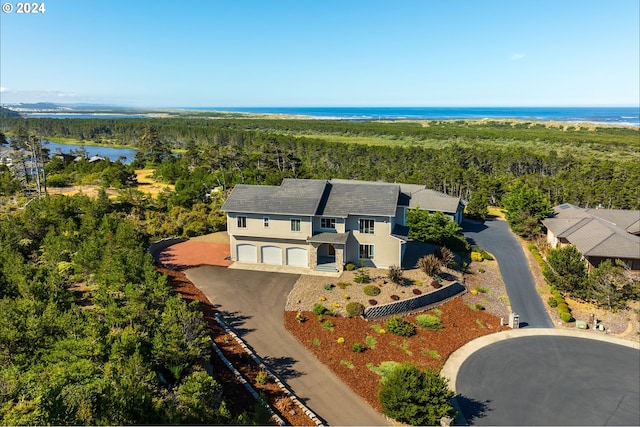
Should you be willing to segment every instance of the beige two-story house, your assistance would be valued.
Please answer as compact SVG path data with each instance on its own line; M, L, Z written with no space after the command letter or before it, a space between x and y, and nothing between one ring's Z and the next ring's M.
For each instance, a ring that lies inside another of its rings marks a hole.
M284 179L280 186L236 185L222 208L227 215L227 227L230 238L231 259L239 263L285 265L327 271L342 271L344 264L351 262L358 264L362 261L370 267L386 268L392 265L401 265L407 243L406 210L413 207L446 213L460 224L462 220L463 205L459 199L426 189L422 186L346 180L318 180Z

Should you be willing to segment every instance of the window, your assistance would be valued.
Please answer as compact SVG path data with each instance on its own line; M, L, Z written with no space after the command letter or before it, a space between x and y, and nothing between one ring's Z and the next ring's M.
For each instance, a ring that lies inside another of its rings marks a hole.
M264 217L263 220L263 224L264 228L269 228L269 217Z
M373 259L374 257L374 245L359 245L359 251L360 259Z
M374 234L374 225L375 221L370 219L360 219L359 222L359 229L360 233L367 234Z
M335 218L321 218L321 228L326 229L335 229L335 222L336 222Z
M300 232L301 230L301 220L299 219L291 219L291 231L294 232Z
M237 227L240 228L247 228L247 226L246 221L248 219L244 216L238 216L237 219Z

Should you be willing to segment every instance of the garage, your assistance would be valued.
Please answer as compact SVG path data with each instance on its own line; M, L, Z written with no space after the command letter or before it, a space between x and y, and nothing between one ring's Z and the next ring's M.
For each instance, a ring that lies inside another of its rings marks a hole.
M287 248L287 265L295 266L308 267L308 262L307 249L303 248L295 247Z
M261 255L262 263L267 264L282 265L282 252L281 248L274 246L261 246Z
M257 263L257 249L255 245L247 244L238 244L237 247L237 261L240 262Z

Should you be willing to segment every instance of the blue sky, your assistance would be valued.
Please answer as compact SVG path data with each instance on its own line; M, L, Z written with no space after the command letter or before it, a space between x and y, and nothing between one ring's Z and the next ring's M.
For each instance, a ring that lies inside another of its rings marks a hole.
M0 13L0 103L47 101L66 103L85 102L149 107L348 106L623 106L640 104L640 2L636 0L312 0L282 1L208 0L45 0L44 14L16 14L17 2L0 0L13 6L12 13Z

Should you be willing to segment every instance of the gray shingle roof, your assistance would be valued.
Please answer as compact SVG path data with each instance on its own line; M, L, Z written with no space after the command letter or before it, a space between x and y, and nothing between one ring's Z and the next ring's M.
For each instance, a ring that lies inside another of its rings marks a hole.
M566 204L554 207L555 217L543 220L543 224L558 237L563 238L575 246L584 256L594 256L610 258L640 259L640 236L632 234L628 231L636 222L635 217L640 215L640 211L629 211L590 209L584 209L571 205ZM622 224L620 226L609 220L616 220Z
M399 185L380 185L369 183L345 183L332 181L328 183L330 189L327 200L319 210L317 215L332 217L340 217L345 218L350 215L361 215L395 217L399 191Z
M322 180L307 180L285 179L280 186L245 185L241 184L236 185L221 209L226 212L268 214L297 215L311 216L315 215L325 189L326 181Z
M222 208L224 212L319 216L345 218L350 215L395 217L397 206L406 206L450 213L456 213L461 199L416 185L334 179L330 181L318 180L285 179L280 186L260 186L239 184L235 187Z

